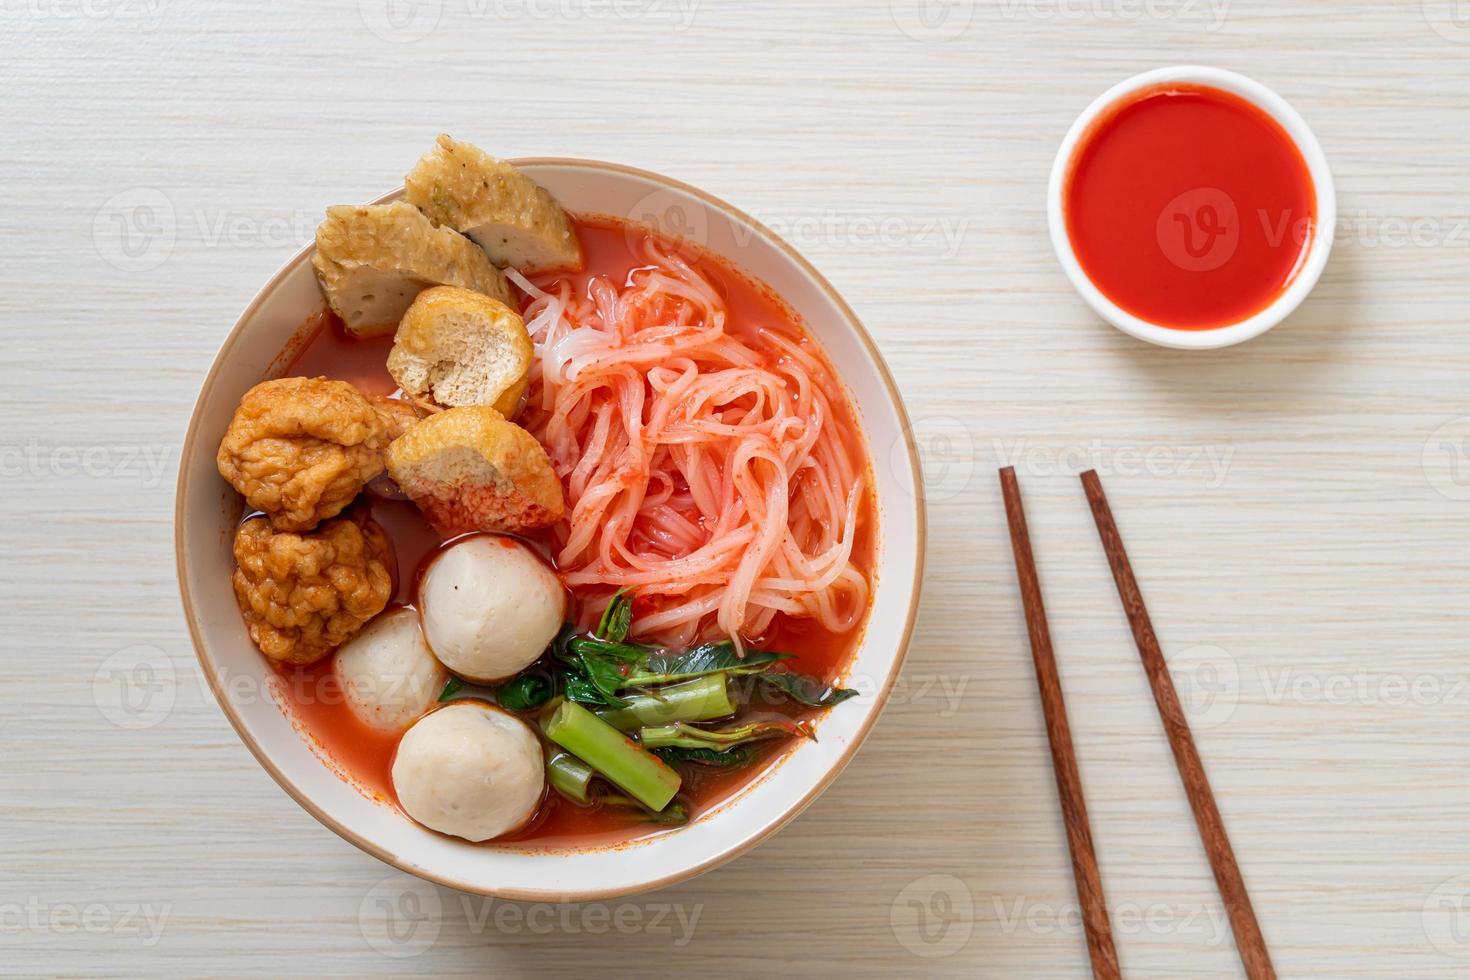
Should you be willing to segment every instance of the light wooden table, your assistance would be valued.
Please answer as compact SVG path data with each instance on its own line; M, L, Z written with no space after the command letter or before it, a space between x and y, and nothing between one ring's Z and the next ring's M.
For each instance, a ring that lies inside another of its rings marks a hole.
M1283 977L1461 977L1470 966L1470 658L1467 644L1470 310L1470 25L1448 1L1036 0L829 3L674 0L464 0L295 4L161 0L0 1L0 321L3 325L0 574L0 970L25 973L543 975L1080 977L1087 966L993 471L1014 460L1023 480L1123 964L1130 977L1236 976L1235 952L1074 475L1089 463L1102 470ZM695 882L625 902L562 908L494 904L418 885L344 843L301 811L248 756L200 681L175 594L171 533L172 484L184 424L208 362L252 291L311 234L322 208L386 191L441 129L505 154L594 156L671 173L743 206L787 234L846 294L878 339L903 389L928 457L932 531L925 599L905 682L855 764L805 816L755 852ZM1094 320L1065 282L1046 240L1042 190L1056 144L1075 114L1104 87L1138 70L1184 61L1251 73L1292 100L1315 128L1337 176L1343 229L1325 278L1301 313L1263 340L1208 356L1139 345Z

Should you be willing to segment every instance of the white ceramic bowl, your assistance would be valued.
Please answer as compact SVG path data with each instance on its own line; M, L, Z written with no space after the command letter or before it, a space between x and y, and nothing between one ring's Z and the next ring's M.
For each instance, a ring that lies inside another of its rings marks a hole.
M1066 134L1055 159L1048 186L1048 218L1050 235L1057 257L1073 285L1096 313L1128 335L1162 346L1189 349L1221 348L1243 342L1266 332L1294 311L1315 285L1327 261L1335 235L1336 203L1332 176L1317 139L1300 114L1271 89L1241 74L1217 68L1198 66L1174 66L1141 73L1112 86L1085 109ZM1071 243L1064 216L1064 190L1070 163L1080 141L1101 114L1116 103L1141 90L1169 82L1203 84L1237 95L1265 111L1288 133L1301 153L1316 195L1316 223L1301 267L1281 295L1264 309L1242 321L1215 329L1183 330L1148 322L1122 309L1097 288L1082 269Z
M769 836L811 803L849 761L874 722L900 670L915 620L923 565L925 521L917 454L899 394L875 346L852 311L819 273L776 235L736 209L696 189L654 174L605 163L556 159L513 161L575 212L626 216L695 240L773 288L804 320L849 388L869 441L879 520L877 579L870 619L846 682L862 694L828 713L818 724L819 741L799 743L781 762L733 798L678 831L617 849L554 852L471 845L426 831L386 804L371 801L326 766L267 693L272 673L246 633L231 588L231 545L238 509L236 494L215 471L215 451L241 394L261 379L281 372L280 355L309 314L325 307L310 266L311 248L304 249L262 288L228 336L203 385L184 444L176 501L176 558L185 612L204 675L244 743L285 790L322 823L363 850L420 877L466 891L528 901L580 901L606 898L668 885L723 863Z

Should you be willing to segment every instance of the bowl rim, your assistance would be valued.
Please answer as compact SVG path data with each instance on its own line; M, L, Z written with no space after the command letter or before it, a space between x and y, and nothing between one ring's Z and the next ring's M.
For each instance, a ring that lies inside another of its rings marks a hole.
M309 794L289 779L251 735L207 657L202 630L185 569L184 528L189 469L182 461L193 458L199 433L199 418L205 397L242 334L243 328L277 285L315 252L315 242L306 244L259 287L223 341L204 378L189 417L175 489L174 526L175 569L184 615L200 671L234 731L263 769L303 809L343 840L390 866L437 885L505 900L535 902L591 902L644 893L689 880L746 853L785 827L823 793L851 761L882 714L912 644L926 562L927 518L922 471L911 419L889 367L861 319L829 281L791 245L755 217L721 199L687 183L651 171L596 159L559 157L519 157L505 161L517 167L551 166L620 173L691 195L707 205L753 228L815 283L854 330L883 383L900 424L914 490L912 502L916 533L914 570L908 608L896 651L880 689L875 694L875 707L836 760L807 792L757 832L703 861L631 888L612 887L578 891L488 887L428 871L346 828L313 802ZM401 197L401 186L368 203L386 203Z
M1270 330L1293 312L1315 286L1327 262L1336 234L1336 199L1332 172L1314 132L1293 106L1267 85L1234 71L1202 65L1176 65L1142 72L1116 83L1091 102L1074 121L1059 146L1049 177L1047 195L1048 228L1054 251L1070 282L1096 314L1124 333L1156 345L1181 349L1217 349L1244 342ZM1250 102L1280 125L1301 154L1316 197L1316 218L1311 241L1293 279L1270 304L1245 319L1225 326L1198 330L1172 328L1147 321L1119 307L1091 281L1075 255L1065 221L1064 194L1067 175L1075 151L1100 115L1126 97L1143 89L1171 82L1182 82L1217 88Z

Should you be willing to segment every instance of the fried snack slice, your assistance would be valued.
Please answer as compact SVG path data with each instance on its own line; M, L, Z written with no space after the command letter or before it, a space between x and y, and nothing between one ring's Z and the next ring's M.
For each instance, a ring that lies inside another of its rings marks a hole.
M475 244L449 228L436 227L414 205L401 201L383 205L329 207L326 219L318 227L313 265L327 302L352 334L364 337L392 334L414 297L427 286L445 284L471 289L507 303L512 299L507 281Z
M250 389L240 402L217 452L218 472L242 494L251 508L267 513L275 530L300 532L340 513L384 467L383 455L394 431L379 410L350 383L322 378L292 377L263 382Z
M530 434L488 406L452 408L421 421L387 448L388 473L442 535L451 535L477 531L524 533L551 525L562 517L565 505L561 484L543 447Z
M403 391L413 397L428 397L447 408L487 404L509 418L517 413L526 390L534 349L520 315L505 304L469 290L443 286L426 289L416 298L402 320L386 364L388 370Z
M276 661L305 665L317 661L355 634L365 623L384 609L391 595L393 557L390 542L381 527L369 519L338 518L326 521L314 531L299 533L274 531L268 521L257 516L240 524L233 545L237 566L232 578L236 599L252 639L263 654Z
M436 147L420 159L406 177L406 199L436 223L462 232L477 243L497 266L514 268L527 276L550 271L580 269L583 263L581 247L559 202L550 193L512 166L493 157L474 146L440 134Z

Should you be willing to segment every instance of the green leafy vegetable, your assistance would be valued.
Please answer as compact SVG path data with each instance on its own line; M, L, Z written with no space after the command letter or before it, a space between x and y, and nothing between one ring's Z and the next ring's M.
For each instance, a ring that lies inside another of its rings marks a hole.
M626 706L626 702L616 697L617 691L625 685L625 667L613 659L583 654L581 661L584 675L597 689L602 695L607 704L616 707Z
M677 682L718 673L735 676L760 672L781 661L792 658L791 654L751 650L740 656L730 641L709 642L684 652L582 636L567 641L567 652L577 667L605 693Z
M586 675L574 670L569 669L563 673L563 693L568 700L594 708L619 708L626 705L625 701L604 694Z
M620 795L608 794L601 798L603 803L614 807L634 809L641 813L646 822L667 826L681 826L689 821L689 812L684 803L677 801L672 802L660 811L651 811L634 800Z
M632 604L624 589L619 589L613 596L603 613L594 635L598 638L615 642L621 642L626 639L631 625L632 613Z
M789 659L794 655L758 650L747 650L742 658L729 640L704 644L686 651L657 651L627 674L627 686L645 686L682 680L719 672L735 675L758 673L783 660Z
M588 638L576 634L569 623L553 643L553 658L560 666L559 672L563 693L570 700L593 707L604 708L622 708L627 703L615 695L622 682L621 668L615 663L608 663L605 658L586 658L578 644L588 642Z
M575 635L567 642L567 650L572 657L584 657L590 654L630 665L644 662L649 657L660 652L659 648L641 644L605 639L592 635Z
M799 674L781 671L768 671L756 675L756 682L780 691L797 702L810 707L830 708L858 695L857 690L842 688L833 688L814 678Z
M554 659L563 663L573 663L577 658L569 649L570 642L579 635L573 623L567 622L562 627L558 634L553 640L551 647L551 652Z
M437 699L440 702L446 702L456 695L464 686L463 682L460 678L451 676L443 689Z
M529 671L520 675L498 688L496 695L499 705L507 710L516 711L530 710L544 705L554 694L554 683L548 675L539 671Z
M652 750L654 754L669 764L687 763L716 768L732 768L746 765L753 761L764 746L758 742L753 742L720 751L706 748L697 749L674 747L657 748Z
M553 643L553 657L561 666L561 676L564 693L568 699L588 706L618 708L625 707L627 702L617 696L617 691L624 687L628 663L645 657L649 648L577 634L568 623Z

